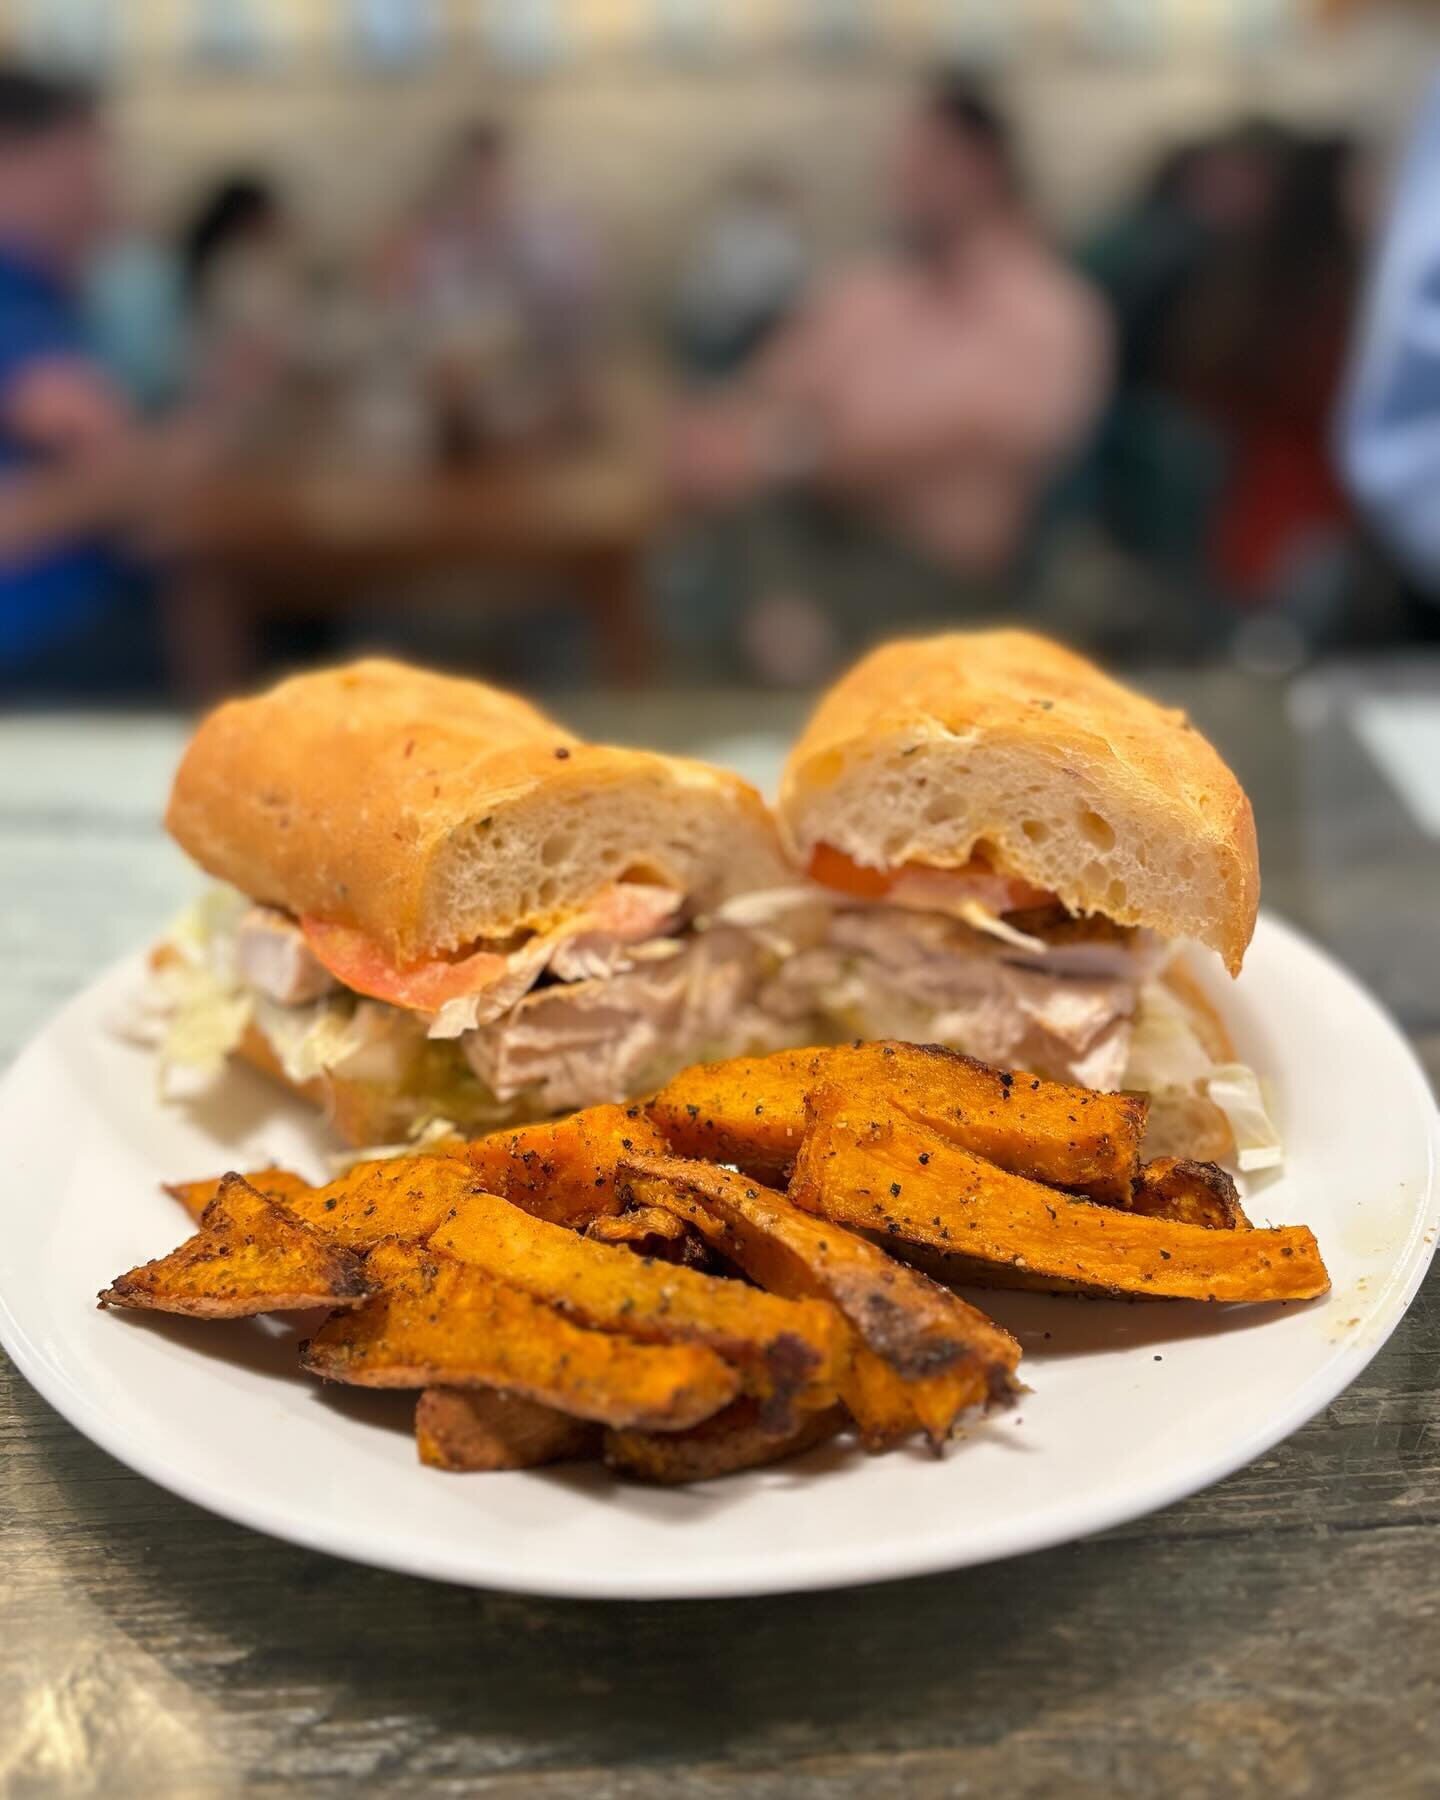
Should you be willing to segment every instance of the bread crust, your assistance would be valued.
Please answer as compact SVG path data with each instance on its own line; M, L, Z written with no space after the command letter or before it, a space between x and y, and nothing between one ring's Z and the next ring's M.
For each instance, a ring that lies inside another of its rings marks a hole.
M294 678L256 697L226 702L202 722L177 772L165 823L173 836L204 869L259 901L358 928L402 964L473 942L561 924L607 883L633 871L706 900L787 879L771 819L758 794L739 778L701 765L646 752L587 745L523 700L485 685L374 659Z
M1169 964L1162 977L1164 984L1186 1009L1192 1029L1211 1061L1219 1065L1239 1061L1234 1045L1224 1021L1181 955Z
M782 833L795 859L806 862L818 843L828 843L864 866L886 868L912 861L959 868L978 850L1003 871L1055 892L1068 908L1208 944L1237 972L1254 928L1259 898L1258 856L1251 804L1233 773L1182 712L1162 707L1112 680L1083 658L1034 633L1004 630L952 634L886 645L868 655L824 696L786 763L779 805Z

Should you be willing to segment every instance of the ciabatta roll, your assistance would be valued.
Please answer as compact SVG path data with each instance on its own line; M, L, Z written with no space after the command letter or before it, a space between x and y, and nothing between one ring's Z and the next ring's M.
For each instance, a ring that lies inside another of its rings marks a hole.
M838 1034L940 1041L994 1063L1102 1088L1136 1085L1166 1097L1155 1117L1213 1152L1226 1124L1208 1093L1212 1070L1238 1069L1211 1006L1174 959L1182 942L1211 948L1234 975L1256 926L1260 877L1252 809L1238 779L1185 716L1123 686L1062 646L1026 632L998 629L891 643L868 655L824 696L784 766L778 813L791 858L834 897L830 942L789 963L778 983L797 1010L818 1006Z
M374 659L288 680L263 695L226 703L203 722L181 761L166 820L172 834L201 866L249 903L214 909L181 947L183 963L206 978L197 1002L228 1022L229 1048L323 1102L348 1136L399 1135L439 1116L472 1127L631 1097L686 1062L737 1043L774 1042L778 1028L754 1003L775 962L758 935L726 919L727 902L792 883L769 812L753 789L733 774L654 753L587 744L517 697L473 683ZM216 1031L189 1031L208 1053Z
M890 643L867 656L826 694L786 762L780 801L781 826L796 858L807 863L825 845L867 870L961 870L975 862L1054 895L1066 910L1209 945L1237 972L1253 932L1259 901L1258 853L1251 805L1233 773L1182 712L1159 706L1053 642L1026 632L997 630Z

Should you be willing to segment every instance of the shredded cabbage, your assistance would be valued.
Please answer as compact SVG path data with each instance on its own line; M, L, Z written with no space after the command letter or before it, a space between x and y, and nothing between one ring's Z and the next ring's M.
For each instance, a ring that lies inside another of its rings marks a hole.
M159 1049L158 1078L162 1097L177 1097L182 1070L203 1085L218 1076L231 1052L238 1046L253 1015L250 996L219 981L207 968L179 965L165 972L162 979L171 1003Z
M388 1160L410 1155L420 1154L449 1139L463 1135L454 1121L438 1116L418 1121L405 1142L362 1147L332 1154L328 1160L333 1171L338 1175L361 1162Z
M553 936L536 938L509 957L507 971L484 991L458 996L443 1003L428 1024L428 1037L438 1040L453 1039L499 1018L520 1000L535 985L555 946Z
M695 921L698 931L726 925L746 930L762 948L781 960L822 941L826 922L838 905L844 905L843 897L812 882L758 891L731 897L718 906L711 914Z
M234 928L249 903L233 889L218 887L206 891L175 918L161 945L173 953L162 961L153 974L154 1012L159 1014L157 1077L162 1098L176 1098L186 1086L203 1087L216 1078L243 1036L253 1014L251 997L236 980L232 952Z
M1194 1030L1188 1013L1170 989L1157 980L1143 985L1134 1021L1123 1087L1150 1092L1169 1089L1188 1090L1211 1074L1215 1065Z
M1198 1037L1180 1000L1160 981L1143 986L1122 1086L1151 1093L1203 1094L1224 1113L1236 1142L1238 1167L1243 1173L1279 1166L1284 1160L1283 1142L1269 1114L1257 1074L1242 1063L1215 1064Z
M991 909L976 899L966 899L958 903L953 909L954 916L974 930L992 937L1012 947L1043 955L1049 953L1050 947L1044 940L1014 928Z
M1284 1158L1283 1145L1277 1129L1269 1115L1258 1077L1247 1065L1235 1063L1214 1066L1205 1086L1208 1097L1225 1113L1236 1141L1238 1166L1243 1173L1280 1166Z
M254 999L256 1022L267 1038L289 1080L301 1084L327 1072L342 1070L347 1078L380 1082L402 1081L423 1032L423 1025L398 1009L373 1003L330 997L299 1007L283 1006L257 994Z
M749 927L776 922L798 907L820 903L833 905L838 897L817 884L797 884L789 886L755 891L734 896L720 904L709 916L713 922Z
M222 980L234 982L233 947L236 928L251 904L243 894L228 886L214 886L204 892L175 918L162 941L190 964L203 964Z

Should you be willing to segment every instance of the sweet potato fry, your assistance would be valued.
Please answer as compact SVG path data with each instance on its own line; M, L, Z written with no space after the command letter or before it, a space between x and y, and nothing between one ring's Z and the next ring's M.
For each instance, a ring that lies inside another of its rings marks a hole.
M1217 1229L1250 1229L1250 1221L1245 1214L1234 1181L1225 1170L1212 1163L1168 1157L1154 1159L1143 1166L1132 1193L1129 1209L1138 1214Z
M495 1133L468 1145L468 1162L485 1191L498 1194L537 1217L559 1224L581 1224L596 1215L619 1213L624 1203L616 1191L614 1172L618 1157L631 1152L663 1152L669 1147L639 1106L599 1105L578 1112L563 1120Z
M784 1176L797 1153L804 1123L804 1095L822 1077L821 1072L831 1051L797 1050L691 1067L680 1072L646 1103L648 1113L674 1151L681 1157L735 1164L762 1182Z
M990 1067L937 1046L873 1043L814 1050L800 1050L688 1069L659 1091L648 1106L653 1119L680 1154L735 1164L764 1178L784 1175L797 1155L805 1122L806 1093L825 1084L844 1088L856 1104L896 1107L967 1149L1017 1174L1123 1205L1139 1165L1139 1146L1146 1115L1146 1101L1132 1096L1096 1093Z
M769 1428L759 1407L751 1399L741 1399L700 1425L680 1434L609 1430L604 1435L604 1461L615 1470L643 1480L669 1485L708 1479L774 1463L828 1440L845 1427L845 1410L838 1406L804 1416L785 1430Z
M428 1154L357 1162L331 1182L316 1187L287 1170L267 1169L245 1179L327 1237L363 1253L388 1236L422 1241L458 1201L481 1186L465 1161L450 1155ZM220 1185L218 1181L175 1184L167 1189L190 1210L203 1209Z
M482 1195L467 1198L429 1240L430 1247L521 1289L591 1330L622 1333L640 1342L702 1345L747 1372L747 1390L773 1403L771 1418L786 1416L792 1405L808 1411L832 1403L849 1353L843 1323L829 1305L774 1297L741 1283L637 1258L626 1249L599 1243L532 1216L499 1197Z
M357 1251L366 1251L388 1237L421 1242L480 1184L466 1162L447 1157L426 1155L358 1164L331 1183L297 1194L287 1202L294 1213L324 1235Z
M845 1093L823 1088L811 1098L808 1127L790 1190L794 1202L816 1216L943 1253L946 1278L1060 1291L1237 1301L1304 1300L1324 1292L1330 1283L1313 1236L1306 1227L1224 1231L1140 1215L1070 1196L997 1168L902 1114L874 1118L868 1105L858 1116Z
M857 1335L853 1344L852 1361L842 1396L869 1454L878 1454L896 1447L923 1430L934 1448L940 1448L956 1424L949 1391L941 1381L908 1382L892 1366L868 1347Z
M902 1378L915 1423L937 1444L948 1436L961 1412L1010 1397L1019 1346L982 1314L860 1237L817 1224L779 1195L726 1169L672 1157L633 1157L622 1162L620 1170L642 1202L669 1207L696 1224L718 1248L764 1289L790 1297L812 1296L829 1300L848 1320L864 1347ZM865 1387L850 1381L845 1391L870 1446L893 1440L893 1418L871 1431L863 1412Z
M301 1349L301 1365L321 1378L375 1387L482 1386L525 1397L574 1416L616 1426L684 1430L731 1402L739 1390L738 1374L711 1351L696 1345L652 1345L579 1327L527 1294L474 1268L428 1249L388 1241L376 1247L365 1260L365 1275L377 1292L354 1313L333 1315Z
M486 1472L526 1469L561 1461L583 1459L599 1454L602 1428L529 1399L484 1388L431 1388L423 1390L416 1409L416 1432L419 1460L428 1466L456 1472Z
M278 1167L267 1167L242 1176L248 1185L269 1198L287 1203L297 1195L311 1191L311 1184L294 1172ZM218 1196L226 1175L197 1180L163 1184L164 1190L181 1203L190 1215L198 1221L208 1205Z
M199 1231L169 1255L122 1274L98 1297L101 1307L141 1308L208 1318L230 1318L324 1306L341 1307L358 1304L370 1291L357 1256L331 1242L234 1173L223 1177L218 1193L205 1209Z
M632 1207L624 1213L596 1216L585 1227L585 1237L597 1242L624 1247L638 1255L687 1267L703 1267L709 1259L708 1249L702 1237L674 1214L657 1207Z

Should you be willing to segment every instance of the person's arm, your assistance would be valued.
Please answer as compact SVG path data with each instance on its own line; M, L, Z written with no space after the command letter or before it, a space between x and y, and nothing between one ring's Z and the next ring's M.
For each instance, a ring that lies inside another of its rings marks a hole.
M127 514L133 476L123 462L107 460L21 472L0 478L0 563L18 563L93 535L119 522Z
M682 501L702 506L733 506L765 490L820 479L827 452L821 437L825 395L834 384L834 373L853 361L848 348L856 333L856 321L868 308L869 282L863 273L821 287L728 386L682 405L672 421L668 453L668 474L672 488Z
M1086 428L1102 402L1109 365L1108 329L1099 304L1078 288L1037 299L1037 317L1015 322L1004 340L960 340L938 361L897 355L872 372L862 366L822 398L817 433L825 451L820 474L840 486L862 488L904 479L908 473L970 456L1011 467L1044 465L1063 453Z
M832 307L829 318L818 312L785 335L746 388L692 413L683 445L682 472L698 472L701 497L729 500L780 481L800 479L855 491L902 482L908 474L969 454L1009 466L1045 464L1073 443L1102 404L1110 362L1109 330L1102 307L1080 286L1038 298L1033 319L1014 322L1005 341L956 339L942 360L907 354L905 345L874 341L885 325Z
M1350 488L1362 510L1417 580L1440 590L1440 86L1434 87L1403 165L1372 276L1370 291L1340 421L1340 455Z
M35 454L36 462L7 472L0 480L0 559L15 561L46 551L109 524L125 477L124 460L115 456L129 426L128 412L103 377L83 362L67 356L43 357L15 371L0 393L0 413L6 437Z
M39 361L15 375L0 391L0 417L7 437L36 453L36 462L0 473L0 562L18 562L94 535L119 530L140 520L170 491L192 457L187 427L138 427L128 407L104 377L83 361L60 357Z

